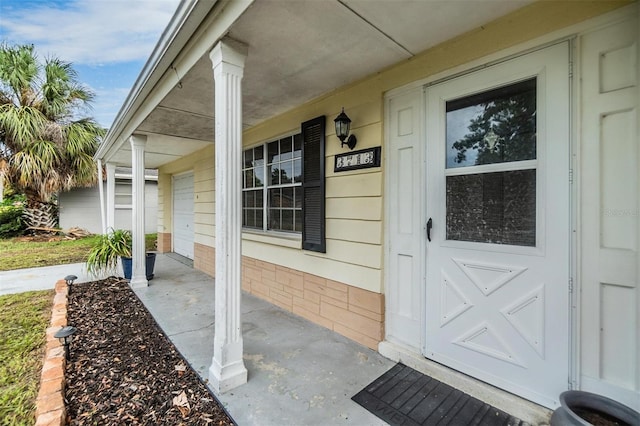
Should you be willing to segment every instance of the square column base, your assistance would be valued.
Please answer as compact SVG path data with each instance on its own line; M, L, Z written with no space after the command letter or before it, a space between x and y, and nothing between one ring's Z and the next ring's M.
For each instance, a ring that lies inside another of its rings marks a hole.
M220 366L215 357L209 370L209 384L216 394L221 394L244 384L247 383L248 374L246 369L242 360L235 362L224 367Z
M149 285L148 281L145 276L141 278L132 278L129 283L131 288L141 288L148 287Z

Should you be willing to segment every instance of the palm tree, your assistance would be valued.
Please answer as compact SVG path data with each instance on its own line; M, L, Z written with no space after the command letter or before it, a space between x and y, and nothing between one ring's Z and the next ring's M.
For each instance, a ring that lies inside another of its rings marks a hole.
M58 192L76 187L91 187L97 182L97 170L92 156L105 132L93 118L82 117L94 97L93 93L78 82L77 75L71 64L54 57L46 59L43 64L39 62L32 45L7 46L0 45L0 176L17 192L26 194L27 200L26 217L31 227L55 227L57 220L56 196Z

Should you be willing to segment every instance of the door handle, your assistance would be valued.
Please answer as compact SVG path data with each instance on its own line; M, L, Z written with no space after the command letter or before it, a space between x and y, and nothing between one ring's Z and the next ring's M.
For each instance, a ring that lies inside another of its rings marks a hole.
M431 230L433 225L432 220L432 218L429 218L427 222L426 227L427 236L429 243L431 240Z

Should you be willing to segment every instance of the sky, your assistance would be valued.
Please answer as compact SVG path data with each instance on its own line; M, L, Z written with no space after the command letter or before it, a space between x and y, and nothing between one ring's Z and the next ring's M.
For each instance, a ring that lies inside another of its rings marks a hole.
M73 64L80 81L95 93L96 97L88 114L105 128L110 127L131 88L173 14L178 6L179 0L0 0L0 43L6 43L10 45L33 44L39 58L55 57Z

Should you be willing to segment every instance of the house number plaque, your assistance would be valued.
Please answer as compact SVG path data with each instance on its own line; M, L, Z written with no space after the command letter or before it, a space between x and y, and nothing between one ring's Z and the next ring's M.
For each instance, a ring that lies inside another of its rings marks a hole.
M362 169L376 167L380 167L381 161L381 147L375 147L357 151L341 154L337 154L335 157L335 161L334 172L339 172L358 169Z

